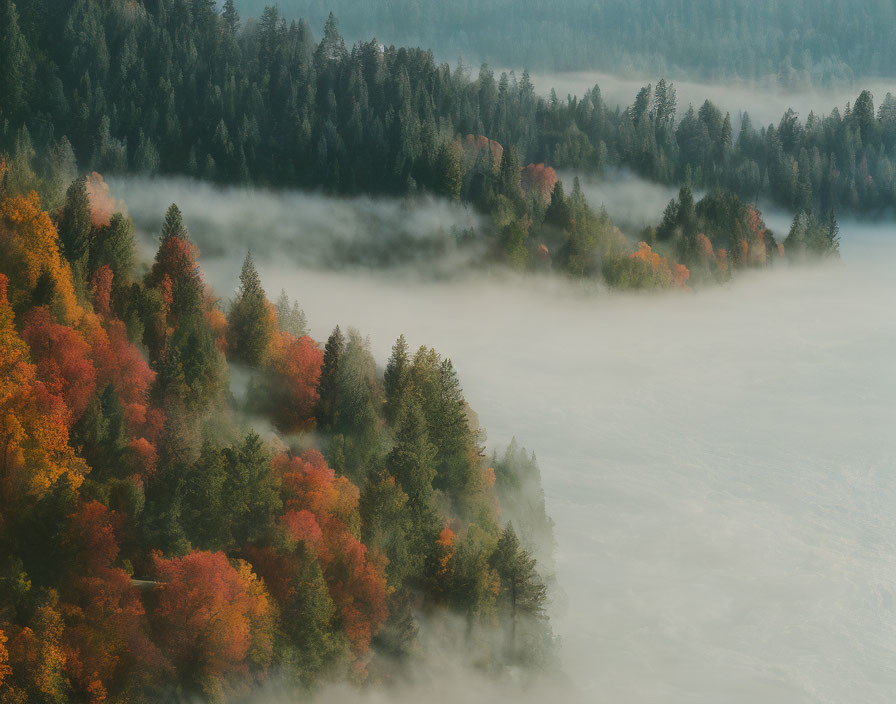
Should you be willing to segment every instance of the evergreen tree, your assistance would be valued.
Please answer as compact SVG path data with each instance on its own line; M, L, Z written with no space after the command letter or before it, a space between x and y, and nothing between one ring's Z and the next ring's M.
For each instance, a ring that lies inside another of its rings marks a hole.
M25 111L31 92L35 87L32 82L33 78L33 68L28 43L19 26L19 18L16 6L12 0L0 0L0 64L3 68L0 72L0 123L4 120L11 121L15 120Z
M323 431L331 431L337 422L338 394L338 385L337 376L340 364L340 360L345 351L345 340L338 324L329 337L325 346L322 368L318 386L319 398L315 413L318 428Z
M257 433L249 432L242 442L223 449L221 454L224 467L224 479L222 500L224 515L235 545L241 546L259 541L268 531L281 506L276 480L271 468L271 455Z
M231 356L234 360L254 367L260 366L268 353L273 333L272 317L269 312L267 299L251 255L247 253L240 276L240 284L237 297L233 303L228 316L228 345Z
M233 0L225 0L223 7L222 16L226 25L230 32L234 35L238 33L240 26L240 17Z
M435 167L439 182L437 192L452 200L459 200L463 182L463 175L458 148L452 143L444 140L439 149Z
M546 598L546 588L536 570L535 561L520 545L512 525L508 525L503 532L495 550L490 559L490 564L500 577L499 606L508 626L509 649L512 657L517 657L517 629L519 621L524 617L538 619L543 618Z
M410 369L411 365L407 343L402 333L393 346L391 355L387 363L384 375L385 409L386 420L391 425L396 424L404 404L410 383Z
M59 217L58 228L60 245L63 253L72 266L74 275L81 277L81 284L86 273L87 258L89 253L92 226L90 205L86 187L86 178L82 177L73 182L67 190L65 201Z

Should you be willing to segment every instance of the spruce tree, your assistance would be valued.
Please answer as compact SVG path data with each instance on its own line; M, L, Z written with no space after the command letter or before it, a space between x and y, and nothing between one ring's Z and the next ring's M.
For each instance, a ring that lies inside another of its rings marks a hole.
M76 279L76 284L83 284L83 279L86 274L87 260L89 252L92 223L89 199L86 188L86 178L82 177L75 180L68 188L58 224L59 239L62 252L71 265Z
M511 656L517 657L516 633L518 623L521 617L542 618L547 594L546 588L536 570L536 561L521 546L512 525L508 524L501 536L489 562L491 567L497 572L500 580L500 586L498 595L499 607L508 623L508 637Z
M338 402L338 382L337 375L341 358L345 350L345 340L338 324L329 337L325 346L320 378L318 384L319 400L316 407L315 414L318 428L325 431L330 431L337 422L336 413Z
M228 319L228 343L231 356L234 360L254 367L260 366L265 359L273 335L272 322L268 309L267 299L251 254L247 253L240 276L240 283L237 299L233 302Z
M384 375L385 407L385 416L390 425L394 425L397 421L404 402L405 396L410 384L410 359L406 339L402 333L393 346L391 355L387 363Z

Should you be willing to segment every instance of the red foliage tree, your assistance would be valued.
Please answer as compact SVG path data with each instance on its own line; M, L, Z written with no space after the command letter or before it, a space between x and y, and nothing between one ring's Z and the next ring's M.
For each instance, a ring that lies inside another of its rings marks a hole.
M296 338L282 331L278 336L265 369L263 384L264 407L270 415L273 423L282 432L293 432L310 427L314 423L313 410L319 399L318 386L323 360L323 352L309 336Z
M61 396L69 410L69 422L74 423L83 413L96 388L96 372L90 357L90 347L79 332L69 327L54 322L47 307L39 307L31 311L26 318L23 337L31 349L32 359L36 362L38 376L50 392Z
M498 169L501 163L503 152L503 148L501 144L482 135L476 136L468 134L461 144L463 148L466 162L467 162L465 170L469 170L475 163L477 159L491 157L493 169Z
M68 444L68 432L69 410L61 397L50 392L38 376L36 367L28 361L28 347L16 333L13 312L6 298L7 278L0 273L0 502L25 495L41 496L62 476L66 474L74 487L79 487L88 469L85 463Z
M119 550L115 534L119 517L99 502L93 501L83 506L71 519L65 540L77 569L70 570L60 607L66 627L63 636L63 649L66 661L65 669L79 698L88 701L100 701L123 682L146 682L164 672L166 665L161 655L146 635L143 604L128 575L121 569L113 566Z
M302 540L317 553L332 598L337 608L337 618L357 654L366 653L372 637L387 618L386 598L388 593L385 575L385 560L380 554L367 548L357 537L359 491L347 478L336 476L319 452L310 449L295 459L282 455L274 459L274 468L280 477L284 501L287 511L282 521L288 535L296 540Z
M103 265L92 275L91 286L95 310L104 317L109 317L111 314L111 298L113 278L114 275L110 265Z
M531 196L535 196L546 202L550 202L551 195L558 178L553 168L541 163L539 164L530 164L523 168L521 176L521 185L526 194Z
M271 661L273 620L272 609L266 589L247 563L240 561L232 566L223 553L193 552L182 557L169 559L154 556L155 570L159 584L156 590L157 603L151 615L159 636L159 645L182 679L201 689L215 688L224 684L237 685L251 675L261 677Z

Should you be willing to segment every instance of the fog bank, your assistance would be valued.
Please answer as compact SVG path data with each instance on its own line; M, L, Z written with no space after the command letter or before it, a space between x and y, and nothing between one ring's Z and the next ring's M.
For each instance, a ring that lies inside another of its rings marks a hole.
M456 274L481 258L481 251L473 242L458 243L481 225L480 217L471 208L442 199L427 197L414 198L330 197L319 193L291 190L275 191L252 187L219 186L186 178L167 179L111 177L107 179L115 196L125 202L147 259L154 254L166 210L171 203L179 205L191 235L205 259L229 259L234 252L251 250L254 257L280 260L292 267L325 269L392 268L402 267L403 273L425 278Z
M315 338L324 339L335 324L361 328L381 365L401 332L412 346L430 344L454 361L469 400L489 433L489 447L503 448L514 435L538 456L557 542L557 579L566 596L566 609L554 609L554 627L562 642L560 658L572 684L550 696L572 702L889 702L896 687L896 476L893 472L896 376L891 360L896 344L896 281L890 272L896 255L895 228L842 223L843 261L816 268L788 268L740 275L732 284L684 294L616 296L546 277L493 280L479 277L423 284L387 273L301 268L286 245L288 234L255 208L269 209L273 196L252 196L220 214L221 199L166 193L151 210L157 225L139 227L149 247L169 200L176 198L204 251L201 260L208 279L224 296L234 288L246 245L252 243L264 284L273 296L282 287L304 307ZM324 701L536 701L520 695L513 683L494 683L437 662L405 688L365 693L327 692ZM240 221L212 246L214 223ZM255 246L273 231L282 232L270 247ZM208 235L198 235L197 224L208 222ZM333 219L348 218L331 203ZM112 183L116 197L132 198Z
M550 282L440 284L412 289L374 277L359 278L307 272L297 278L272 262L262 263L262 275L272 288L283 285L304 304L318 338L335 323L357 325L370 335L375 355L383 362L395 337L404 331L412 345L428 343L451 356L494 446L516 436L539 454L550 513L556 521L558 581L569 597L566 615L555 616L565 670L582 693L577 701L676 702L732 702L889 701L896 684L896 562L896 478L893 473L896 373L890 363L896 332L891 307L896 287L885 263L896 253L892 244L882 253L881 240L863 256L859 246L844 264L747 276L728 287L675 296L588 296Z

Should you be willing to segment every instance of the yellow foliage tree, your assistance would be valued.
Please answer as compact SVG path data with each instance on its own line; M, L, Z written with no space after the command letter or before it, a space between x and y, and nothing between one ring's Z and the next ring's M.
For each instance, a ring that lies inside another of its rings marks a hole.
M67 409L62 399L50 393L37 378L35 366L29 362L29 349L14 328L14 315L6 296L7 278L0 273L0 505L27 496L41 497L65 474L74 487L79 487L89 469L87 465L68 444Z
M58 233L48 213L42 209L38 195L33 191L27 195L20 195L0 199L0 273L6 274L9 279L9 303L17 310L36 304L49 305L59 322L70 325L77 325L83 313L77 301L71 271L59 251Z

